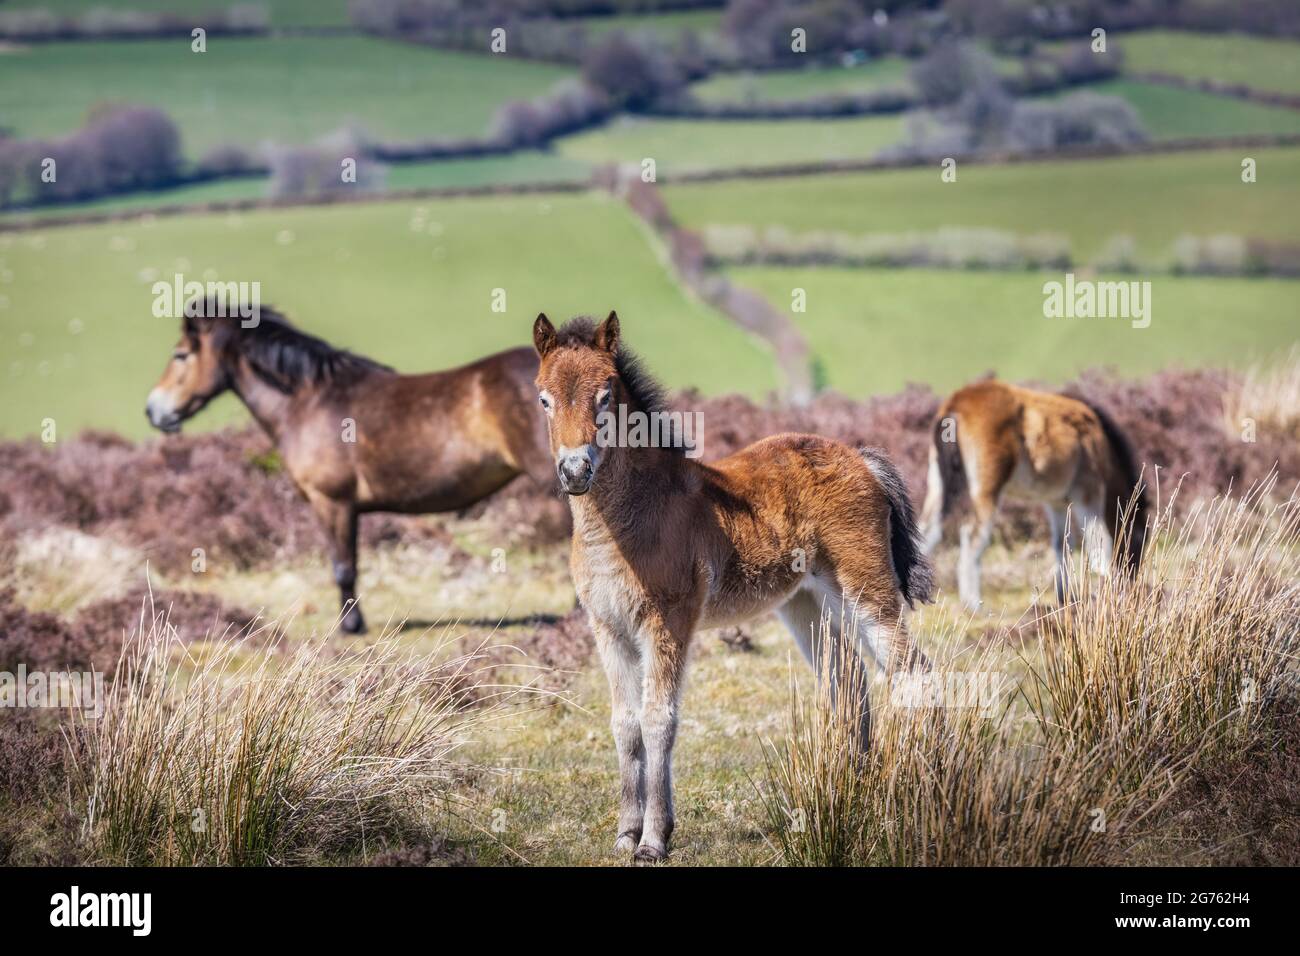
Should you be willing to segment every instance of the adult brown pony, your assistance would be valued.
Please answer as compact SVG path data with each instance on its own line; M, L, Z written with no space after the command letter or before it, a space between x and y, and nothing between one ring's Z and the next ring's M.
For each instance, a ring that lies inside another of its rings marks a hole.
M1117 548L1121 569L1136 575L1145 542L1148 502L1135 455L1125 435L1104 410L1079 397L1035 391L995 381L983 381L962 388L943 403L935 421L929 461L927 494L922 519L928 552L941 540L943 519L963 489L968 491L974 514L961 528L958 580L961 600L973 609L980 605L980 560L991 539L993 521L1001 495L1008 493L1043 504L1048 516L1056 562L1057 600L1063 602L1068 591L1067 556L1072 545L1067 509L1073 508L1082 527L1092 569L1108 575Z
M695 630L729 625L775 609L817 670L835 668L837 653L824 654L827 634L872 655L885 671L925 666L925 658L911 645L902 605L930 599L931 573L916 530L911 504L899 474L881 452L856 450L828 438L791 434L772 436L711 465L692 460L680 443L620 447L603 439L602 416L662 414L662 394L622 345L615 313L600 324L577 318L558 331L543 314L534 323L534 343L542 361L536 378L562 489L568 493L574 520L571 568L580 602L587 611L611 688L613 733L620 766L621 794L615 849L649 862L665 858L674 824L670 766L687 652Z
M284 468L315 513L326 531L342 608L341 628L355 634L366 629L355 593L358 515L381 511L418 514L459 510L475 503L525 473L549 489L556 486L541 415L536 414L533 381L539 367L535 354L526 347L498 353L457 369L405 376L386 366L332 346L293 327L281 312L262 305L256 326L246 327L212 301L187 305L181 337L160 381L147 398L146 414L155 428L172 433L223 391L233 390L277 446Z

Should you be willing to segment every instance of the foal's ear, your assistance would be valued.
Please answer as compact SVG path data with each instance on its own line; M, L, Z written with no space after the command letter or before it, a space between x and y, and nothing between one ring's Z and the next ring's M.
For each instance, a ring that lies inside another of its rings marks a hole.
M555 347L557 337L555 328L548 318L544 313L539 313L533 328L533 342L538 355L543 358Z
M594 339L594 343L598 349L602 349L611 353L616 353L619 335L619 320L615 311L611 311L607 317L597 328Z

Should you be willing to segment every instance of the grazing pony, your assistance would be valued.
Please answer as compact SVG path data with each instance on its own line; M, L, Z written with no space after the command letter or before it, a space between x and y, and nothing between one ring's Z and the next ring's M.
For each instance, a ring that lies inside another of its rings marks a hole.
M311 506L327 535L342 608L341 628L356 634L366 629L355 593L358 520L361 513L381 511L418 514L459 510L485 498L524 472L549 489L555 488L543 422L534 409L537 357L526 347L498 353L457 369L406 376L371 360L334 347L293 327L281 313L262 305L257 326L244 328L237 316L223 318L215 300L188 304L181 335L161 379L149 395L145 411L153 427L172 433L223 391L233 390L276 444L285 470Z
M1056 595L1063 604L1068 591L1067 556L1072 544L1067 528L1067 508L1073 507L1081 523L1092 569L1107 575L1119 544L1118 560L1125 573L1136 574L1145 541L1148 502L1132 448L1122 431L1102 409L1077 397L1036 391L995 381L983 381L962 388L943 403L935 421L928 470L928 484L922 519L927 553L941 541L943 520L964 487L968 493L975 513L960 529L959 595L972 610L980 605L980 560L990 541L994 516L1003 492L1042 503L1049 519L1056 564Z
M727 626L774 609L788 627L801 651L818 670L835 668L836 653L825 654L826 635L874 658L886 672L926 665L902 619L903 605L930 599L931 577L903 480L879 451L857 450L827 438L793 434L774 435L712 465L698 462L676 441L610 442L605 415L662 417L662 393L620 342L618 317L612 312L600 325L579 317L557 331L544 314L534 322L534 343L541 360L537 383L561 488L568 494L574 521L571 569L580 602L587 611L611 689L613 731L622 787L615 848L645 862L665 859L674 825L671 762L688 647L696 629Z

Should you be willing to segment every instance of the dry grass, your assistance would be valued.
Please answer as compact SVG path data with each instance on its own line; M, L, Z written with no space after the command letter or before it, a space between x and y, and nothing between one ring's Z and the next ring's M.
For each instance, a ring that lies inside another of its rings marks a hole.
M1242 440L1252 429L1263 428L1272 429L1281 434L1300 439L1300 347L1293 347L1285 361L1271 366L1251 366L1239 385L1224 396L1224 428L1227 435L1235 440Z
M99 719L81 719L73 729L72 802L86 808L83 840L96 863L257 865L363 857L388 842L434 837L430 815L461 771L452 758L478 725L495 718L514 691L486 694L478 679L479 652L439 658L402 649L393 633L349 653L335 651L324 637L285 645L278 621L263 631L224 636L203 645L184 645L165 614L146 602L135 634L129 639Z
M1300 499L1273 503L1274 480L1238 498L1216 498L1179 519L1166 507L1147 539L1154 556L1137 583L1074 572L1081 591L1069 607L1041 620L1038 645L1017 694L990 708L968 696L933 705L898 692L876 702L871 747L865 755L858 744L859 700L882 694L851 693L863 680L847 653L840 700L832 708L822 695L794 696L787 739L768 748L762 792L781 860L797 865L1083 865L1117 862L1193 770L1266 738L1278 703L1291 687L1300 593ZM1005 676L1002 663L988 650L962 666L990 687ZM939 665L937 680L951 679Z

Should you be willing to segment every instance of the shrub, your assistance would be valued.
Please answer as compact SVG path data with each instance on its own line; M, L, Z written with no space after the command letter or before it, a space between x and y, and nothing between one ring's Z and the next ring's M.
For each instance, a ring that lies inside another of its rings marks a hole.
M632 110L644 109L659 99L672 94L682 85L683 79L672 62L657 48L634 41L620 32L614 32L588 52L583 61L583 77L588 84L603 93L615 107Z
M1009 122L1006 135L1007 145L1014 150L1041 151L1082 146L1128 147L1146 142L1147 136L1139 117L1131 104L1121 98L1081 92L1048 103L1028 102L1017 103Z

